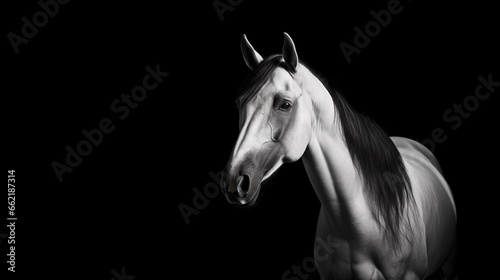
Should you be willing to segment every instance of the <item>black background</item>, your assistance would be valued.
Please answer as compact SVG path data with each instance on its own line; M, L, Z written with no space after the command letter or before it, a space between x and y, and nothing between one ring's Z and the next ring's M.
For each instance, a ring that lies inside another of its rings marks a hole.
M390 23L348 64L339 47L340 42L353 43L355 25L362 28L373 19L369 12L387 8L388 1L273 2L245 0L219 18L212 1L118 1L114 4L95 1L72 1L60 7L59 12L15 53L7 37L9 31L21 35L22 17L31 18L40 8L35 0L4 3L4 77L3 94L6 117L3 137L7 153L6 168L16 170L16 246L16 276L34 275L56 279L110 279L123 268L137 279L281 279L283 273L312 255L319 204L300 161L283 167L264 186L256 206L247 210L230 206L221 193L186 224L178 208L181 203L193 206L194 189L201 190L226 163L238 132L238 117L234 102L237 89L249 71L241 58L239 43L243 32L262 56L281 52L284 31L289 33L295 42L300 60L329 83L343 92L353 107L376 120L390 134L421 140L430 137L433 129L443 128L448 138L434 150L454 194L459 218L459 268L461 279L484 279L496 264L487 256L498 235L494 227L496 208L497 137L498 121L494 117L498 103L497 90L455 130L441 117L445 111L474 93L480 75L498 81L498 15L491 4L424 1L401 1L402 13L393 16ZM67 145L74 147L85 138L80 131L97 128L102 118L111 118L116 128L70 173L60 183L50 165L55 161L64 163ZM122 121L110 109L110 103L141 83L148 65L154 67L171 74ZM2 238L2 270L6 270L7 241ZM312 273L309 279L319 279L318 273Z

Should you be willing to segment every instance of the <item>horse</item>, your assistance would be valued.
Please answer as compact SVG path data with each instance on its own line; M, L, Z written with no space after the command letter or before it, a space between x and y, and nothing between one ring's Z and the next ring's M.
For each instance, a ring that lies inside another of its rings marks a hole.
M336 90L328 90L323 82L299 61L295 45L290 36L285 32L282 53L269 56L264 59L252 46L244 34L241 39L241 50L245 63L252 71L244 81L236 101L239 114L239 134L221 178L221 189L230 203L243 206L253 206L260 191L261 182L267 179L284 164L301 159L312 186L321 204L317 223L315 249L319 242L327 243L330 248L326 255L315 250L314 259L321 279L378 279L401 279L408 280L429 278L452 279L456 276L454 266L456 251L456 231L457 215L453 196L436 158L425 146L408 138L388 136L375 122L351 108L344 97Z

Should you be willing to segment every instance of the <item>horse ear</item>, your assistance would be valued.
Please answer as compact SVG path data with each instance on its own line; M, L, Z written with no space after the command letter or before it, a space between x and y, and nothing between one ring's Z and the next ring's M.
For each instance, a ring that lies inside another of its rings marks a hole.
M259 63L263 60L262 56L258 53L257 53L249 42L245 34L244 33L241 39L241 49L244 60L248 67L252 70L256 68Z
M295 46L292 39L291 38L285 31L284 33L284 43L282 53L283 51L283 57L285 62L289 67L295 71L298 64L298 57Z

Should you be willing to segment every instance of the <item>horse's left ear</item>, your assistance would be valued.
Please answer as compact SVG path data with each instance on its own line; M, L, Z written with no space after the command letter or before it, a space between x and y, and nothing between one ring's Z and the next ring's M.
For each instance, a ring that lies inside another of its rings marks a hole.
M285 31L284 34L284 41L283 50L282 50L285 63L294 71L296 70L298 63L298 57L295 46L292 39L291 38Z

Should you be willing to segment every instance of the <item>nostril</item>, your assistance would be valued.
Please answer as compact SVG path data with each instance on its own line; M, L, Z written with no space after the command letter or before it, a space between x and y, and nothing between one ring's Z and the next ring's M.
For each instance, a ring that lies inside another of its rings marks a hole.
M250 179L248 175L247 174L243 174L239 185L238 186L238 191L240 194L240 196L244 196L248 192L250 184Z

